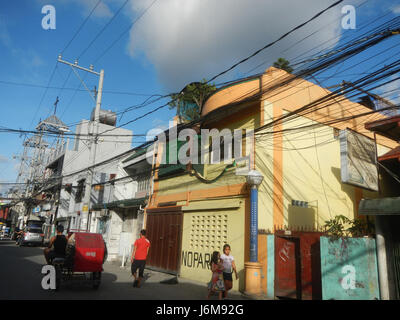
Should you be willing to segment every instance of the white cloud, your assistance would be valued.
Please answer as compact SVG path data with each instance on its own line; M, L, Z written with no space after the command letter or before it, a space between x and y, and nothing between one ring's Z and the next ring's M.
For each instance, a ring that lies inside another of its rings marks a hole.
M111 17L113 14L110 9L109 6L102 1L93 13L93 16L96 17L100 18L107 17ZM73 0L74 3L75 2L79 4L85 8L82 12L83 15L86 16L89 14L96 4L97 4L98 0ZM69 3L72 2L71 0L68 0Z
M134 57L144 54L150 62L154 64L159 80L169 90L175 91L183 88L187 83L207 78L218 73L267 44L332 4L330 0L315 1L311 0L296 1L288 0L273 1L259 0L193 0L189 1L173 0L163 0L157 2L130 31L129 54ZM240 68L242 72L247 71L262 61L269 61L262 67L265 69L281 56L291 59L310 48L317 46L341 33L341 5L339 5L276 45L270 48ZM132 19L134 19L148 7L153 0L131 1ZM318 33L297 45L294 49L282 54L282 50L320 28ZM231 72L228 77L234 77L235 73ZM326 25L336 19L334 24ZM336 45L335 40L330 45ZM220 77L217 82L224 80Z
M2 155L0 155L0 164L2 163L6 163L10 160L8 158Z
M391 8L392 12L396 14L400 14L400 5L396 6L395 6Z

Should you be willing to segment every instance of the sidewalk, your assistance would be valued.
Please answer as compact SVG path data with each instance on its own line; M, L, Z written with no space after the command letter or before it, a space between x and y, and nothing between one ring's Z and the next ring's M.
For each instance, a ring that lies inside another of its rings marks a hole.
M158 300L206 300L207 292L207 284L201 282L180 278L179 277L176 284L176 277L173 275L163 273L147 269L145 269L144 274L145 280L140 288L132 288L136 294L140 294L141 298L145 299ZM111 273L117 277L116 282L133 283L133 277L132 277L129 264L123 268L115 263L107 262L104 265L104 272ZM229 300L249 300L253 298L247 297L238 291L229 291ZM219 298L215 294L210 300L216 300Z

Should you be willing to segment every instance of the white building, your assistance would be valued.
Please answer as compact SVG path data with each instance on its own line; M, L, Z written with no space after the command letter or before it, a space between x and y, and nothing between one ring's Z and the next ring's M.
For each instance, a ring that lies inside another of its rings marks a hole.
M105 198L103 203L99 203L91 208L98 219L101 229L97 232L102 232L107 244L108 252L108 260L122 260L123 257L128 260L132 252L134 241L138 238L144 222L144 208L152 191L152 162L153 146L132 151L132 153L120 159L115 182L112 188L105 186L104 190L110 189L112 196L107 199ZM91 230L95 230L92 219ZM147 161L146 156L151 158L150 163Z
M94 171L88 220L88 231L102 234L107 245L109 261L121 260L124 255L127 260L131 254L133 242L139 237L140 231L143 227L143 212L152 188L151 170L153 165L147 161L146 156L152 158L152 147L129 151L131 149L132 131L115 127L101 123L99 127L99 134L111 129L107 134L113 134L113 136L100 136L97 146L95 160L96 167ZM51 214L56 217L52 222L64 225L65 229L72 231L79 229L79 222L83 208L83 199L85 191L86 168L90 166L89 159L90 152L88 147L87 136L90 123L85 119L76 127L76 133L83 136L75 138L74 143L67 141L52 153L46 166L46 176L49 182L46 190L52 190L53 197L50 201L53 205ZM104 161L120 155L114 160L101 165ZM116 180L111 184L110 180ZM59 177L60 179L50 179Z
M52 209L56 217L56 223L63 224L66 229L76 229L83 207L83 201L85 182L87 175L87 167L91 166L89 159L90 153L88 135L90 122L86 120L82 120L76 128L76 134L82 135L75 138L72 146L69 139L55 151L51 155L46 166L46 178L50 179L59 191L58 199L54 199L54 205ZM99 134L108 131L107 134L111 134L114 136L99 136L95 157L95 165L127 151L131 148L132 136L132 131L100 123L99 126ZM117 172L118 161L114 161L103 166L99 166L94 169L93 184L110 180ZM108 201L112 201L113 193L111 190L104 189L97 192L92 189L91 196L90 207L99 202ZM61 179L51 180L51 178L63 177ZM93 218L89 213L89 219ZM93 224L94 220L89 223Z

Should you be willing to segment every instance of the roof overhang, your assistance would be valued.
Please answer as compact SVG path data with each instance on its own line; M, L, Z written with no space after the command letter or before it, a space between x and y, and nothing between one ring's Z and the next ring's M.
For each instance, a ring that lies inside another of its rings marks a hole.
M131 198L133 199L129 199L119 200L107 203L93 205L92 208L93 210L110 209L114 209L118 208L122 209L127 208L138 207L141 205L145 205L146 201L146 198Z
M392 198L366 199L361 199L359 207L359 215L373 215L377 216L386 215L400 215L400 197L394 197Z
M383 155L379 157L378 158L379 161L384 161L395 160L400 161L400 146L395 148Z
M380 120L375 121L366 123L365 126L366 129L379 134L388 138L396 141L400 141L400 115L392 117L386 119Z

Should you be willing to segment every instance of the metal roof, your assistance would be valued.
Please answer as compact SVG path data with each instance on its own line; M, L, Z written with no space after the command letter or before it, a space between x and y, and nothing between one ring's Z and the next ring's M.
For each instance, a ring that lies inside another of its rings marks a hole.
M362 215L400 215L400 197L392 197L394 198L389 198L367 199L361 199L359 207L359 214Z
M54 131L58 133L66 132L70 130L69 129L68 126L64 123L55 115L51 115L51 116L40 122L36 128L38 130Z

